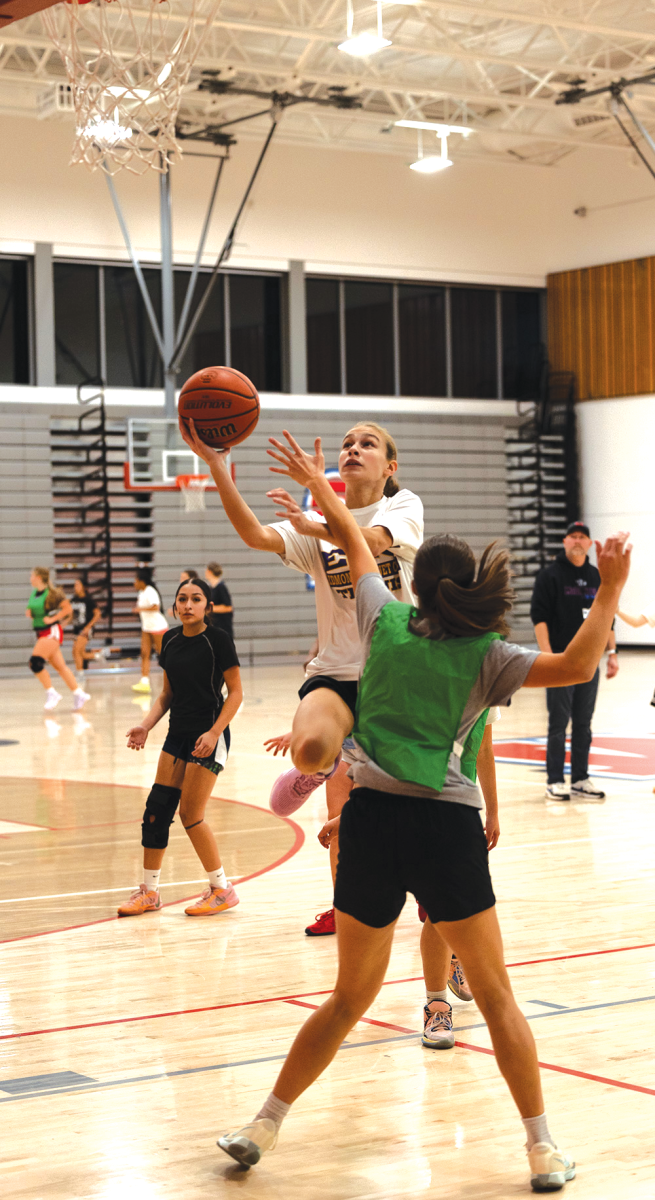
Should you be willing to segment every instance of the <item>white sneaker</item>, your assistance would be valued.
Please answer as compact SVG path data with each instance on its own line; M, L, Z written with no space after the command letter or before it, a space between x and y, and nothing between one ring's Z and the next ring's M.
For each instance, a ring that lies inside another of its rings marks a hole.
M593 799L603 799L607 795L588 778L571 784L571 798L579 797Z
M422 1037L422 1044L428 1048L441 1049L449 1049L454 1047L455 1041L451 1006L447 1001L433 1000L424 1005L424 1031Z
M256 1165L265 1151L274 1148L277 1141L277 1129L274 1122L267 1118L260 1118L249 1124L232 1134L225 1134L218 1139L217 1144L224 1152L247 1168Z
M73 696L73 711L78 711L87 701L91 699L91 695L87 693L80 687L75 689Z
M565 1154L549 1143L536 1143L528 1153L529 1162L531 1173L531 1186L533 1191L542 1193L559 1190L569 1181L576 1176L575 1163L570 1161Z
M565 782L558 782L547 785L545 794L546 798L561 801L566 801L570 800L569 787Z
M62 698L61 694L58 693L55 688L52 687L47 689L46 700L44 706L44 710L51 710L55 708Z

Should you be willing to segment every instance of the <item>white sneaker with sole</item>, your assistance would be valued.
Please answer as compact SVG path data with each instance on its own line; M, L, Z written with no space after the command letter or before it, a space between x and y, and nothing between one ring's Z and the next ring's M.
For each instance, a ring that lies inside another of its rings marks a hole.
M563 782L557 782L547 785L545 795L547 799L562 801L568 801L570 798L569 785Z
M560 1190L564 1187L565 1183L573 1179L576 1173L575 1163L570 1161L565 1154L549 1143L542 1142L534 1145L528 1152L528 1156L531 1173L531 1186L533 1191L541 1193Z
M455 1039L452 1017L452 1007L447 1001L433 1000L424 1005L424 1030L421 1041L425 1047L437 1049L449 1049L454 1047Z
M44 710L51 710L55 708L62 698L61 694L57 692L55 688L52 687L47 690L46 700L44 706Z
M598 787L588 778L571 784L570 794L572 799L577 797L591 799L604 799L607 794Z
M75 689L73 696L73 711L79 711L87 701L91 699L91 695L87 693L80 687Z
M277 1141L277 1129L275 1123L267 1118L260 1118L231 1134L225 1134L218 1139L217 1144L223 1151L246 1168L256 1165L265 1151L273 1149Z

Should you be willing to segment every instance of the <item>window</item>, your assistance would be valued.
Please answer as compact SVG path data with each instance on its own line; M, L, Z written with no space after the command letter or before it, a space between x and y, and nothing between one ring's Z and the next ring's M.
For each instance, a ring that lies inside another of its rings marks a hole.
M229 279L231 365L246 374L252 381L257 389L276 392L281 390L281 342L280 277L230 274Z
M30 382L29 350L28 291L27 260L0 259L0 383L26 384Z
M400 395L442 397L447 395L446 355L445 287L412 286L400 284L398 288L399 345L400 361Z
M503 377L503 397L520 400L535 399L539 396L542 369L545 359L545 350L541 335L540 293L536 291L514 291L509 290L501 292L502 315Z
M496 330L496 293L493 289L452 288L450 292L452 355L453 396L461 398L494 398L498 397Z
M96 265L55 263L53 269L54 287L56 369L56 383L60 385L76 385L90 379L98 379L101 373L100 364L98 271Z
M339 281L334 279L307 278L306 283L307 359L308 387L309 393L336 394L341 392L340 319L339 314Z
M195 372L209 366L218 365L225 363L224 292L224 277L219 274L212 289L208 301L182 360L178 379L179 387ZM177 269L174 274L175 310L176 330L183 307L191 272ZM209 272L199 272L192 299L190 312L192 316L205 293L210 277Z
M347 393L352 394L394 395L394 340L392 294L392 286L385 283L345 282L346 361Z
M132 266L110 266L105 268L105 307L107 362L107 384L113 387L159 388L163 386L163 375L161 359ZM143 272L158 322L161 323L161 279L159 268L145 268Z

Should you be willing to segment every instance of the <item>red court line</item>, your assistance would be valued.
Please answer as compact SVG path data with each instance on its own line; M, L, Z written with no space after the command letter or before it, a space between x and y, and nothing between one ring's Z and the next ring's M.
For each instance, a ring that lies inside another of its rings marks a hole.
M362 1017L358 1021L396 1031L403 1033L415 1034L416 1030L385 1022L373 1019ZM294 999L289 999L285 1003L311 1009L317 1010L320 1006Z
M557 1072L623 1089L655 1096L655 1089L645 1087L561 1066L539 1061L540 1068ZM456 1041L455 1045L461 1048L485 1054L495 1057L493 1050L489 1048L485 1048L462 1042Z

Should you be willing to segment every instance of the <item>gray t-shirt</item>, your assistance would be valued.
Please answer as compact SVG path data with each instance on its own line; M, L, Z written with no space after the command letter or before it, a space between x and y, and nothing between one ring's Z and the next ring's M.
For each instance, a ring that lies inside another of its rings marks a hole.
M513 694L522 686L538 652L495 639L487 650L480 672L468 699L457 735L457 742L463 744L482 712L492 706L507 706ZM353 760L349 775L353 778L355 785L392 793L429 799L439 799L481 808L483 804L478 786L461 774L459 759L455 753L451 756L442 792L423 785L394 778L375 763L355 740L355 749L350 753ZM379 614L386 603L396 603L378 574L369 573L360 578L356 591L357 620L362 647L362 671L370 653L372 639Z

